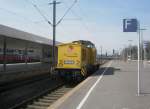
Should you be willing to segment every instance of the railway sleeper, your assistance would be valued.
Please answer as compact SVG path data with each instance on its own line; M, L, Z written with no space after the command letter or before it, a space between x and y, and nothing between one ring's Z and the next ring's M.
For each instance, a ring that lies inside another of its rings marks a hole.
M42 98L44 99L53 100L54 101L58 99L59 98L54 97L50 97L46 96Z
M46 106L48 107L51 103L49 103L38 101L39 102L34 102L33 105L36 104L34 105Z
M26 109L46 109L48 107L36 105L28 105Z
M68 89L65 87L62 88L55 91L60 91Z
M58 91L55 93L63 93L63 94L67 91Z
M38 101L48 103L52 103L54 100L43 99L39 99Z
M60 97L62 95L56 94L49 94L46 96L51 97Z
M51 94L58 95L63 95L64 93L59 92L55 92Z
M65 91L69 89L70 88L63 88L65 89L60 89L54 92L62 91Z
M54 92L64 92L70 90L72 88L64 88L66 89L61 89Z
M59 97L55 96L46 96L54 100L57 100L60 96Z

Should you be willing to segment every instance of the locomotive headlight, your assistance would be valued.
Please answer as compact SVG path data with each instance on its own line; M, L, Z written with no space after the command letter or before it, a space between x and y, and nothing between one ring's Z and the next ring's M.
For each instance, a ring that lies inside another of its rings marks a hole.
M76 60L76 65L80 66L80 61L78 60Z
M63 60L59 60L58 66L61 67L63 66Z

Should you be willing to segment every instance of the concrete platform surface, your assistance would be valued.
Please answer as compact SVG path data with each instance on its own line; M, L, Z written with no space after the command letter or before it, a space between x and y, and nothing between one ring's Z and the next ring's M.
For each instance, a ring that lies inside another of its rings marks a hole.
M137 95L137 64L138 63L134 62L133 62L111 61L106 64L99 69L101 70L98 71L93 75L88 78L79 85L76 88L69 92L69 94L64 95L61 99L54 103L55 104L48 108L50 109L100 109L150 109L150 95L148 92L144 94L144 89L142 89L143 93L142 95L138 96ZM149 82L145 82L146 91L150 91L150 86ZM148 64L146 70L143 69L142 72L148 72L149 69L149 76L150 74L150 67ZM145 80L150 80L148 76L143 76Z

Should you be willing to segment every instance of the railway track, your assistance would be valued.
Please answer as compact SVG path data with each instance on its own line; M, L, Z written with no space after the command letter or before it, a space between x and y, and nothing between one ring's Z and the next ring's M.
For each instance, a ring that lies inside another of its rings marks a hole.
M42 77L33 79L33 77L31 80L24 82L22 82L20 86L19 82L14 85L10 85L12 87L8 87L9 85L7 87L1 89L2 93L0 93L0 105L1 105L3 109L45 109L48 107L62 96L77 85L79 83L71 83L73 84L67 83L67 85L62 81L61 80L57 78L56 81L54 78L54 80L48 76L44 76Z
M70 90L77 85L73 84L75 85L66 85L62 84L57 87L51 90L49 90L45 91L38 95L27 100L20 104L18 104L15 106L10 109L45 109L47 108L53 103L61 97Z
M55 79L51 78L50 75L44 75L39 77L30 79L29 80L21 81L15 83L6 84L0 87L0 108L5 109L14 109L21 105L34 99L36 99L36 97L40 96L46 93L47 92L57 88L57 87L61 87L59 86L63 85L63 80L62 82L59 78Z

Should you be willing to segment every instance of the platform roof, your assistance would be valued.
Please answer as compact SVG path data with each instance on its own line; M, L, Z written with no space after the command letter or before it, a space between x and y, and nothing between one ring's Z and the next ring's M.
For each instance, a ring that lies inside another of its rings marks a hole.
M4 36L17 39L25 40L33 42L42 44L51 45L53 44L53 41L47 38L32 34L33 33L28 33L14 28L3 25L0 24L0 38L2 34L2 36ZM60 44L60 42L56 42L56 44Z

